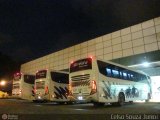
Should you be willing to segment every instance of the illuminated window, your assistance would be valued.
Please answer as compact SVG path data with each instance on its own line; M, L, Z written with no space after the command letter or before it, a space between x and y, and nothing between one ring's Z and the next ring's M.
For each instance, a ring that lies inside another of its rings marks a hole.
M119 77L119 71L117 70L112 70L113 77L117 77L115 78Z
M111 69L110 68L106 68L107 76L110 77L112 76L111 71Z

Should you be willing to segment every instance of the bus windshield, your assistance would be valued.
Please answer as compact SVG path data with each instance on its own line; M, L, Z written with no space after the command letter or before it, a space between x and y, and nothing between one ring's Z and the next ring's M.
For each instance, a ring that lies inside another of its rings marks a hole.
M69 74L56 72L51 72L51 77L53 81L60 83L69 84Z
M14 74L14 79L12 80L16 81L19 81L21 78L21 73L18 73Z
M85 58L87 59L83 59L73 62L70 66L70 71L71 73L74 72L85 70L92 69L92 59L90 58Z
M47 72L47 70L40 70L42 71L38 71L36 74L36 79L45 78L46 78Z
M35 80L35 76L33 75L24 75L24 82L30 84L34 84Z

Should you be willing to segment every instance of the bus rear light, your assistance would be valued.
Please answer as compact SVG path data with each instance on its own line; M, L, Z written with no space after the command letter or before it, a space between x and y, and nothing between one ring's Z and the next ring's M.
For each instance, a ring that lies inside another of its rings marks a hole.
M93 59L93 57L91 56L88 58Z
M45 94L48 94L49 93L48 86L46 86L45 89Z
M69 95L72 95L72 87L70 83L69 86Z
M92 81L91 82L91 94L90 92L91 95L97 92L97 90L96 81L94 80Z
M70 64L74 63L74 61L71 61Z
M35 96L36 92L36 87L34 85L33 89L33 93Z
M91 61L95 60L95 56L90 56L88 57Z

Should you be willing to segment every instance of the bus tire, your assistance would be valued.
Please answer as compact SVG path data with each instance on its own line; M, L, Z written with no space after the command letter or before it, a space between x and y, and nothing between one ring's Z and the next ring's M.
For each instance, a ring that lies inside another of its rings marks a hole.
M75 102L70 102L72 101L66 103L69 105L73 105L74 103Z
M119 93L117 105L119 106L123 106L125 102L125 97L123 93Z
M59 102L59 105L64 105L66 103L64 102Z
M146 101L145 99L145 103L148 103L149 102L148 98Z
M94 104L93 102L94 107L100 107L104 106L105 103L94 102Z
M149 101L151 97L149 92L147 98L145 101L146 103L149 102Z
M133 101L129 101L130 104L133 104Z
M39 102L36 100L35 100L31 100L35 103Z
M118 103L116 102L111 103L112 106L118 106Z

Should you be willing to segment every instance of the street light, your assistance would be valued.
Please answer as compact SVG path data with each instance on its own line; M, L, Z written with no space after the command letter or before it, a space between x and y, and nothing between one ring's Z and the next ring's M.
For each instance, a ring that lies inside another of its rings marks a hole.
M1 80L3 81L0 81L0 86L5 86L6 85L6 81L5 80Z

